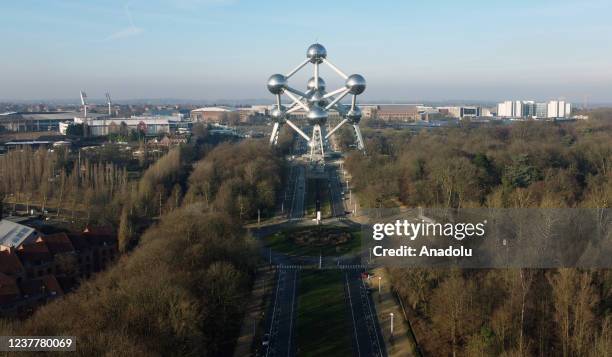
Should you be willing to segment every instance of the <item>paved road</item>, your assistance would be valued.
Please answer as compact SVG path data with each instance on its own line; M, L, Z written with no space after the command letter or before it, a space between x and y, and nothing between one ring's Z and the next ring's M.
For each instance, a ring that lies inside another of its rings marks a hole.
M332 215L334 217L345 217L345 210L343 192L343 188L341 180L339 174L339 169L337 165L333 164L327 164L326 169L328 179L329 197L331 205Z
M264 356L294 356L296 351L295 334L297 307L297 291L299 272L298 270L279 268L276 275L276 284L275 289L272 295L272 302L267 313L266 330L270 337L269 345Z
M293 176L289 183L291 185L293 185L291 192L291 201L289 213L289 219L302 219L304 216L304 206L306 185L305 174L305 169L302 165L296 164L292 171L293 171Z
M266 356L294 356L297 350L296 341L297 289L300 269L315 268L319 265L319 257L300 257L290 256L277 252L272 252L267 248L262 247L262 254L277 268L276 285L272 295L266 322L266 330L270 335L270 343ZM322 257L321 264L325 269L336 268L344 271L343 279L345 299L350 321L354 355L359 357L372 356L387 356L384 342L376 314L374 303L360 275L366 270L360 263L358 257L351 256L342 258ZM311 225L310 220L304 220L304 211L306 166L298 160L291 160L292 167L286 189L287 195L285 200L288 222L262 227L253 232L255 236L263 237L290 226ZM326 170L333 218L327 223L335 225L348 225L357 224L345 219L345 205L342 193L344 187L336 164L328 163ZM301 145L294 151L298 154L305 151L305 147Z
M366 270L360 269L354 269L352 270L346 270L344 276L345 282L345 299L349 308L352 328L353 351L355 356L386 356L385 344L382 335L378 321L372 296L368 291L360 275Z

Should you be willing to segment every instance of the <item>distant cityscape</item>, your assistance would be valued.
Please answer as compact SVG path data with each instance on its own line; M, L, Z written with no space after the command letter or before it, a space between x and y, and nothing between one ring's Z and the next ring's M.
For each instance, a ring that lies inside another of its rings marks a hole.
M231 126L249 124L266 124L272 105L229 106L219 105L200 107L193 105L120 105L109 101L105 106L85 103L80 106L70 105L20 105L13 107L17 110L0 113L0 132L54 132L66 135L71 126L79 125L87 128L84 136L103 136L124 131L137 131L149 136L177 133L182 134L189 133L194 123L200 123ZM538 102L531 100L506 100L494 106L468 105L452 106L431 106L420 104L379 104L373 103L360 105L365 119L376 120L388 123L403 123L424 124L452 120L467 120L485 122L500 120L574 120L587 119L586 116L572 113L572 103L562 100L552 100L545 102ZM291 114L298 119L304 116L305 112L297 111ZM330 119L340 119L339 115L332 113Z

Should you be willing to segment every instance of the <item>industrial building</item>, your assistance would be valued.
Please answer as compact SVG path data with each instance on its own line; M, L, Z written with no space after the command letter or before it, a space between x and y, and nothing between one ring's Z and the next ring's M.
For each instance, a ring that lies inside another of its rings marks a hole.
M214 123L218 124L225 123L230 120L232 116L239 118L239 114L237 110L233 108L221 106L215 107L205 107L196 109L191 111L190 117L193 122Z
M419 110L419 105L415 104L386 104L377 106L376 115L377 119L385 121L410 121L421 120L421 114Z
M30 132L59 131L59 124L65 122L71 122L82 113L66 111L67 112L12 112L0 114L0 127L7 131L20 132ZM105 114L95 113L89 113L88 118L96 119L105 116Z
M174 116L134 116L127 118L103 118L97 119L77 117L71 122L60 123L60 133L65 134L70 124L85 124L87 128L87 135L92 136L103 136L111 134L119 134L122 130L131 131L138 131L151 136L167 133L171 133L176 131L181 127L190 124L184 121L182 115Z

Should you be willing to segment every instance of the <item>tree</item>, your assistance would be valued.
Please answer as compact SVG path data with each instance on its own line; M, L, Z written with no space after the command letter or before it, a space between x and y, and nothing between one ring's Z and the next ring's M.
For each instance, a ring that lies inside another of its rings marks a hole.
M128 137L129 133L129 129L127 124L123 121L122 121L119 126L118 133L123 139L126 139Z
M126 203L123 208L121 212L118 234L118 248L121 253L126 253L130 248L134 231L134 229L130 213L130 209Z
M471 305L475 292L475 286L474 282L463 278L458 271L454 271L449 278L444 281L434 290L431 301L432 322L435 329L444 333L451 346L452 355L455 356L459 353L459 344L462 337L471 335L474 326L473 322L476 317L477 313L471 310Z
M590 273L585 272L581 273L575 269L564 268L559 270L556 274L549 275L549 281L552 287L555 307L555 319L559 327L558 335L561 341L563 356L578 355L585 355L589 349L594 337L593 329L594 317L593 308L598 301L592 286L592 278Z

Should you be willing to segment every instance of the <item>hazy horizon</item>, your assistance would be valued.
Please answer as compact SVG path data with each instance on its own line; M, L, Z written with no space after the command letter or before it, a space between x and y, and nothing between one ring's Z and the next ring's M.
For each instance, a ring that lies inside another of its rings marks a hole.
M361 102L390 101L428 102L455 101L495 102L506 99L547 100L561 98L577 103L611 103L612 73L612 27L606 17L612 10L610 1L517 1L502 4L486 1L438 1L425 4L399 4L389 1L355 1L348 5L316 0L303 7L301 3L218 0L157 0L153 1L64 1L52 2L24 1L0 5L0 39L5 50L0 60L0 101L78 101L78 90L85 90L91 98L103 98L106 91L119 101L174 98L193 101L240 101L272 99L265 87L266 79L273 73L286 73L304 59L307 46L317 41L326 46L329 58L345 72L363 74L369 83ZM331 90L342 84L333 72L324 70L322 74ZM297 88L304 88L309 72L296 77L290 84Z

